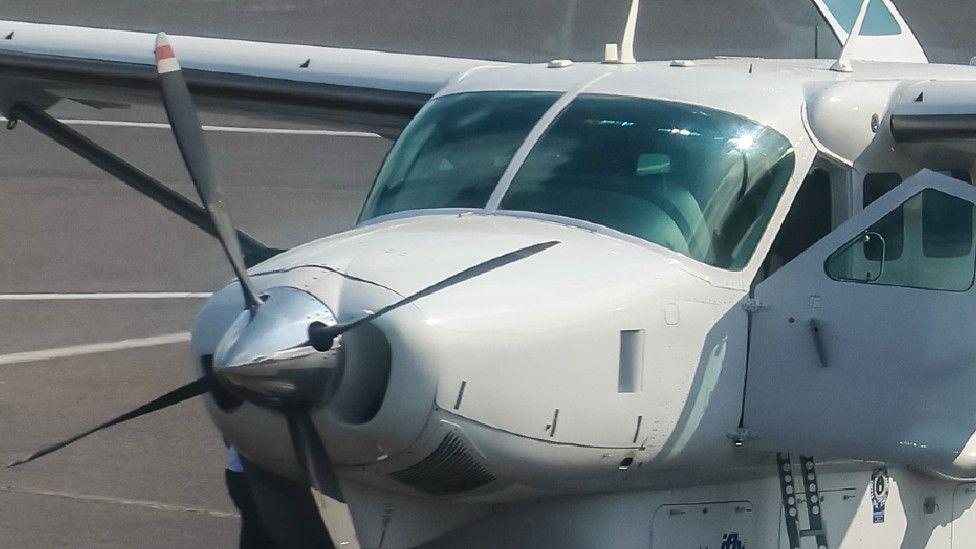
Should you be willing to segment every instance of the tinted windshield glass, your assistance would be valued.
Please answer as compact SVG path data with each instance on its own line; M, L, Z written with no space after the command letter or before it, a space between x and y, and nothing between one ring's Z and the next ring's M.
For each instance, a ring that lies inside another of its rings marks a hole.
M403 133L389 154L378 176L373 189L365 204L361 218L366 219L398 211L434 208L482 208L514 154L536 122L559 97L559 93L541 92L488 92L450 95L436 99L424 107Z
M527 158L501 203L501 209L553 214L588 221L662 245L690 257L722 268L742 268L748 262L792 173L795 159L789 141L779 133L731 114L695 106L615 96L583 95L576 99L549 128Z

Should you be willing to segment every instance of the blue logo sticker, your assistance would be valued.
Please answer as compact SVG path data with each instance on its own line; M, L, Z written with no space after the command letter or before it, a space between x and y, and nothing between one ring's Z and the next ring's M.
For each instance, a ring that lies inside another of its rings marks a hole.
M723 540L720 549L746 549L746 547L740 538L738 532L733 532L723 535Z

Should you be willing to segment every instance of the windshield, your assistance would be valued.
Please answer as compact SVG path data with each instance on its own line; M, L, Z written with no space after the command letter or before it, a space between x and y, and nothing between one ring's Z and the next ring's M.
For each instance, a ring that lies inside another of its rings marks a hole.
M730 114L696 106L615 96L585 95L576 99L555 121L529 155L501 203L500 209L548 213L592 222L658 244L711 265L736 269L746 266L794 169L794 156L789 141L779 133Z
M377 177L374 187L364 206L361 220L400 211L436 208L483 208L499 179L531 129L561 94L554 92L484 92L450 95L436 99L425 106L405 130L389 154Z
M747 264L794 170L794 155L789 141L781 134L735 115L697 106L619 96L584 94L572 101L543 134L517 172L498 209L555 215L597 224L663 246L697 260L723 268L740 269ZM529 92L482 92L446 96L433 100L409 126L391 152L363 209L362 220L405 210L444 208L484 208L517 150L541 116L559 98L557 93Z

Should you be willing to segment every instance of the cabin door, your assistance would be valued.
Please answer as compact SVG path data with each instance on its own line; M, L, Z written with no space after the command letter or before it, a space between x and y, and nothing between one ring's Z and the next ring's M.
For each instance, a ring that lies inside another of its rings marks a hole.
M806 453L820 458L835 457L940 464L950 463L963 451L976 429L976 264L974 218L976 191L971 185L925 170L887 193L756 286L752 313L748 375L744 403L744 426L754 438L748 445L760 449ZM976 446L966 449L976 457Z

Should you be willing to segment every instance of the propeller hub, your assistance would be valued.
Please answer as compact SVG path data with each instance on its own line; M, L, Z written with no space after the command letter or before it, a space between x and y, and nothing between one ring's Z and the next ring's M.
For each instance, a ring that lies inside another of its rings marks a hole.
M276 287L265 290L266 299L260 307L242 311L221 340L214 355L214 372L217 378L228 390L253 403L268 407L299 405L309 406L325 402L334 391L341 377L345 359L341 336L336 337L334 343L327 351L322 352L307 344L309 324L316 323L331 326L336 324L336 317L325 304L307 292L291 287Z

